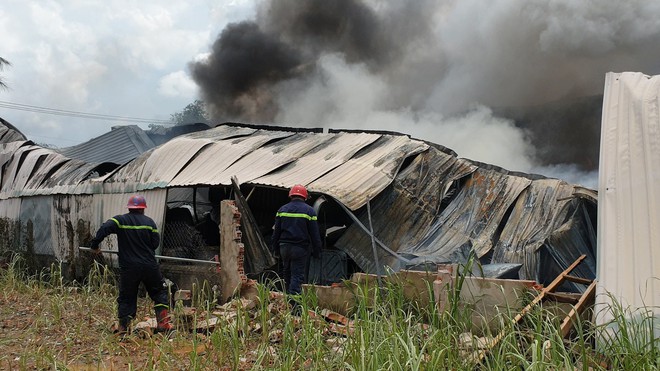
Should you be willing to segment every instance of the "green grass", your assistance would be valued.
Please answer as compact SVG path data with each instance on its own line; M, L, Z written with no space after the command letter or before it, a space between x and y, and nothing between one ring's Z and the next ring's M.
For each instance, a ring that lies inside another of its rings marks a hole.
M317 299L310 291L294 297L271 298L272 285L258 285L256 303L252 308L244 308L237 302L232 303L231 315L219 316L219 323L211 332L195 333L187 330L182 323L177 322L178 331L169 338L159 334L148 337L135 335L121 340L112 335L109 328L115 318L116 294L115 276L101 265L95 265L83 283L67 282L62 278L60 266L54 265L37 276L26 275L21 258L14 258L7 268L0 270L0 309L4 323L0 333L0 369L98 369L274 370L440 370L444 369L471 370L477 368L496 370L615 369L653 370L660 366L658 323L649 309L631 313L616 302L606 310L614 320L600 328L589 322L579 321L570 341L561 338L558 331L560 319L546 308L536 306L516 328L509 319L516 313L502 313L500 320L507 330L503 339L478 365L471 348L463 345L470 338L474 344L481 340L471 332L470 316L465 313L467 309L457 303L458 293L448 293L451 302L446 312L438 313L436 306L422 307L405 299L402 288L386 280L381 286L358 286L355 294L358 299L352 315L353 333L347 337L330 332L328 323L308 311L320 312ZM196 325L219 308L212 290L202 285L193 289L193 303L196 309L191 324ZM152 315L152 304L148 298L139 298L138 318ZM285 305L290 299L301 306L301 316L293 316ZM173 313L182 316L183 310L179 302ZM597 341L601 342L598 351L593 350Z

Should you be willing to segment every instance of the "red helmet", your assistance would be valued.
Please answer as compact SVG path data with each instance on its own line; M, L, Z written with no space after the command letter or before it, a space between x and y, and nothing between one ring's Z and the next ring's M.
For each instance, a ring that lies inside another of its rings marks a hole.
M308 198L308 194L307 190L303 185L297 184L290 189L289 193L289 197L297 196L301 197L306 200Z
M134 195L129 198L127 205L127 209L144 209L147 207L145 198L143 196L139 195Z

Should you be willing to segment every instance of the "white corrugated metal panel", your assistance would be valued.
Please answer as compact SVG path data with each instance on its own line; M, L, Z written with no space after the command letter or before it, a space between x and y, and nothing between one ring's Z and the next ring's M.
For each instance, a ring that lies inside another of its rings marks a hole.
M610 73L606 75L603 107L598 202L599 206L598 221L598 277L597 302L604 306L610 298L604 293L611 293L624 307L631 306L637 308L646 307L660 317L660 75L651 77L640 73ZM604 323L611 317L605 315L596 317L599 323Z
M19 148L26 144L26 142L18 142L4 143L0 144L0 167L4 166L7 162L11 160L12 157L17 150Z
M224 170L242 157L254 151L266 143L274 139L289 137L293 135L292 132L260 130L249 136L232 139L223 140L215 142L201 150L191 163L186 166L170 183L171 186L187 186L199 184L213 185L222 184L230 184L230 177L225 176L221 177Z
M142 154L138 157L130 162L110 173L84 183L102 183L103 192L108 193L134 192L137 188L145 163L148 159L155 149L152 149ZM86 189L90 184L82 184L77 188Z
M42 181L44 177L47 177L53 168L69 161L69 159L49 149L40 148L29 152L23 162L20 170L14 180L14 188L13 193L17 196L21 195L25 196L29 195L50 194L50 189L39 189L39 187L30 187L29 184L33 179L37 185Z
M254 133L256 129L226 126L222 125L209 130L188 134L163 144L155 149L145 152L140 156L112 174L98 179L104 181L103 188L105 193L135 192L139 190L167 186L172 177L177 174L186 163L205 145L209 145L216 140L245 136ZM192 144L192 150L185 146L178 146L183 143ZM173 159L179 166L174 166L166 161ZM152 177L152 181L148 183L144 180ZM159 154L152 159L157 150ZM182 164L180 159L186 159ZM167 174L159 173L164 170ZM168 150L163 151L166 147Z
M224 139L242 136L249 135L253 133L258 130L253 128L222 125L211 129L192 133L181 136L186 138L195 139L201 138L213 140L222 140Z
M21 200L20 198L10 198L8 199L0 199L0 218L8 218L14 220L19 220Z
M331 138L332 134L313 133L298 133L292 136L268 145L262 147L244 156L221 173L216 178L220 184L229 184L232 176L236 176L240 183L249 182L257 178L265 175L297 159L315 147L320 145Z
M47 180L52 178L56 170L68 162L72 161L58 153L47 150L50 152L46 155L36 156L36 152L31 152L29 157L34 157L36 161L40 162L40 165L34 169L25 183L22 190L18 191L23 195L52 194L51 185L43 186L43 183ZM43 158L43 162L40 158L39 157Z
M40 155L44 154L44 149L38 146L31 145L18 148L11 159L6 165L6 170L3 172L7 179L3 179L1 198L5 198L12 197L19 194L17 192L23 189L24 183L28 178L36 161L33 161ZM28 156L33 152L39 153L36 157L32 157ZM25 155L25 161L20 161Z
M34 172L38 170L37 166L39 165L40 160L42 161L49 155L53 153L51 150L38 147L26 154L24 159L14 178L13 190L17 192L23 191L31 176ZM64 159L60 154L60 162Z
M13 172L10 172L9 167L13 157L17 150L25 144L25 142L13 142L5 144L0 144L0 169L7 167L4 171L0 171L0 191L5 187L5 183L10 179L13 181ZM0 198L7 198L1 196Z
M307 185L333 169L347 161L361 149L377 140L382 136L378 134L360 133L356 134L350 133L339 133L329 140L318 146L295 161L279 170L254 180L250 183L276 186L288 188L296 184L300 184Z
M428 149L428 145L420 141L412 140L406 136L399 136L385 135L365 149L364 152L342 164L313 182L309 184L309 189L314 191L331 195L350 209L355 210L366 204L367 200L372 199L390 184L394 178L405 158Z
M167 186L170 182L192 158L204 152L204 148L212 145L214 142L207 139L192 139L180 137L167 142L157 148L149 157L145 163L144 168L140 177L140 183L144 184L144 189Z
M123 214L128 212L126 205L129 198L134 193L118 193L114 194L94 194L92 204L91 211L93 215L91 226L93 236L101 224L110 218L117 215ZM153 219L158 227L162 228L165 214L167 191L166 189L155 189L140 192L145 198L147 202L147 207L145 214ZM117 250L116 238L112 236L104 241L102 247Z

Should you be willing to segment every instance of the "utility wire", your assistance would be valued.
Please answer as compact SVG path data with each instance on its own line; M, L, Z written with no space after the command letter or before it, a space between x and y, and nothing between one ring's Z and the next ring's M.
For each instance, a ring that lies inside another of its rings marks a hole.
M29 112L40 113L63 116L82 118L111 121L116 121L151 124L170 125L175 125L169 120L163 120L132 117L116 116L110 115L89 113L76 111L63 110L17 103L9 102L0 100L0 108L4 108L25 111Z

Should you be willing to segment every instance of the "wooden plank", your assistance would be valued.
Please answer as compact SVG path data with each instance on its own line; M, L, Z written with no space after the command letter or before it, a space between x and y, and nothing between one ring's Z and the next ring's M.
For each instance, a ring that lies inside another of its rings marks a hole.
M566 275L565 278L570 281L586 285L590 285L592 282L592 280L584 278L574 276L570 275Z
M524 308L512 320L513 326L516 326L525 315L530 312L533 307L543 300L547 293L552 291L561 285L569 273L587 257L583 254L577 259L565 270L558 276L545 288ZM481 363L485 357L490 351L493 348L505 337L505 330L501 330L498 335L489 341L485 348L478 353L476 357L477 363Z
M564 338L568 335L578 315L582 313L586 308L585 304L589 302L593 302L595 295L595 290L597 281L593 280L578 302L571 310L568 314L564 319L560 327L562 336Z
M550 298L551 298L555 301L565 303L576 304L579 300L581 296L581 295L576 296L574 295L561 293L547 292L546 295Z

